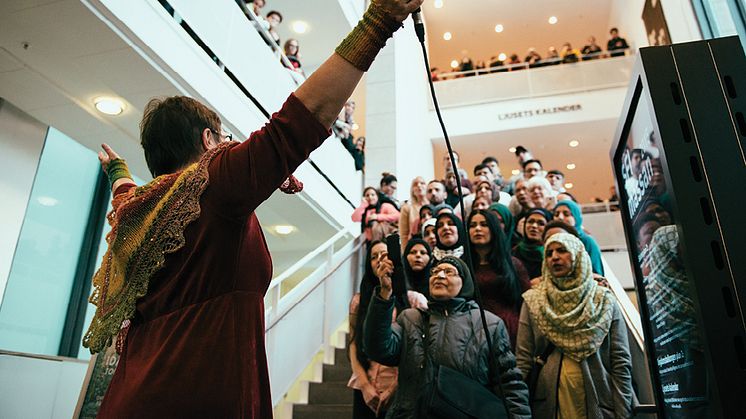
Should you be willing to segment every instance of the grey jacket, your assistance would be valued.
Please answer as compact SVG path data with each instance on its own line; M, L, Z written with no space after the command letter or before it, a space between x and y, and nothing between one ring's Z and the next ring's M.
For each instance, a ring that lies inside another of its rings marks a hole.
M370 358L386 365L399 366L398 387L386 418L411 418L415 416L416 403L422 389L433 380L434 370L430 364L425 362L423 342L423 319L429 319L429 350L431 359L435 364L448 366L484 385L501 383L505 403L515 419L531 417L528 403L528 390L515 363L506 329L501 319L489 312L485 313L494 348L493 377L488 377L488 349L477 305L473 302L458 298L443 302L431 302L426 315L416 309L406 309L399 315L395 324L390 323L394 306L393 298L387 301L380 298L377 291L371 299L364 326L364 348ZM496 385L494 392L499 394Z
M604 418L630 418L631 414L633 392L631 376L631 357L628 345L627 330L619 308L615 302L611 326L609 332L598 351L580 363L582 371L586 396L586 412L589 419ZM535 392L532 396L531 406L534 417L540 419L552 419L556 418L558 381L563 353L557 347L548 358L539 375ZM525 380L528 376L536 357L542 355L548 344L548 340L538 329L525 303L521 310L516 347L517 363L523 374Z

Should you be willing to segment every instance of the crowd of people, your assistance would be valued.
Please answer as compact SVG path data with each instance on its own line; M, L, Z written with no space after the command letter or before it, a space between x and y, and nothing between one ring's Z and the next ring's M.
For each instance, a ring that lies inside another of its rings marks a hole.
M454 71L462 74L454 75L457 77L461 77L498 72L516 71L528 68L533 68L592 60L608 57L624 56L629 46L626 40L620 36L618 28L611 28L605 51L598 45L595 37L591 36L587 39L586 44L579 50L573 47L570 42L565 42L559 50L551 45L543 57L534 47L529 48L523 61L516 52L506 57L494 56L487 61L480 61L475 64L470 58L464 57ZM453 77L446 73L442 73L436 67L430 70L434 81Z
M279 11L271 10L263 15L262 10L266 5L266 0L236 0L238 3L243 4L251 11L256 18L255 20L249 17L254 23L259 31L266 31L273 42L277 46L283 45L283 51L289 63L285 65L292 70L297 72L305 76L300 60L300 49L298 40L293 38L286 40L284 46L281 42L281 39L277 31L280 25L283 21L283 16Z
M398 185L395 175L385 172L378 187L368 186L351 219L360 222L368 244L361 286L350 305L350 354L355 418L389 417L396 418L423 417L422 400L439 368L450 368L498 394L513 418L630 418L633 396L630 353L626 326L614 296L605 279L599 246L583 225L582 209L573 196L563 188L564 176L560 170L546 170L527 148L518 145L515 152L523 171L507 180L502 176L497 158L489 157L474 167L471 180L460 166L454 173L449 155L443 157L446 168L441 179L414 178L409 188L409 199L401 204L394 197ZM392 232L400 235L401 255L389 255L386 239ZM481 322L476 295L480 295L492 346L491 350ZM466 219L462 220L460 204L463 200Z

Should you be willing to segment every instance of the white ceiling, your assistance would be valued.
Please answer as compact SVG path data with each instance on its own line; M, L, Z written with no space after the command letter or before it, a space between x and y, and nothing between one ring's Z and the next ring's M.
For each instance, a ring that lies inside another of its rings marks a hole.
M139 142L139 124L144 106L151 97L181 94L172 84L85 7L79 0L38 1L24 0L1 0L0 5L0 96L44 123L53 126L90 149L97 151L103 141L109 143L125 158L135 174L144 179L150 179ZM277 193L257 211L263 226L290 224L298 227L298 232L284 238L267 234L267 242L274 255L275 273L295 262L302 255L312 250L336 233L337 229L321 218L315 210L297 197ZM98 113L93 106L93 98L99 96L114 96L123 98L127 106L123 114L113 117ZM328 47L327 54L334 48Z
M567 182L571 182L575 185L570 192L581 202L591 202L594 197L609 198L609 189L613 183L613 175L609 158L609 152L613 135L617 126L617 120L612 119L573 124L564 124L517 130L503 131L498 133L463 136L451 139L454 148L461 157L461 166L472 176L474 166L480 163L485 156L493 156L498 159L503 176L507 178L511 177L511 171L519 168L515 154L510 152L508 148L522 145L533 153L534 157L542 161L545 170L558 169L565 174ZM442 158L446 153L445 145L442 139L433 141L436 171L439 176L445 173ZM568 144L572 140L579 140L579 147L571 148ZM568 163L574 163L576 167L573 171L565 168Z
M488 62L489 58L503 52L507 54L517 53L522 61L529 47L535 47L543 57L550 45L559 48L565 42L571 42L574 47L581 49L589 35L594 35L600 45L605 46L610 25L611 0L534 0L442 0L444 6L438 10L434 6L434 0L426 0L423 8L426 21L428 44L431 57L431 65L443 71L450 70L450 61L467 56L476 62L482 60ZM553 26L548 23L549 16L556 16L559 22ZM442 36L447 31L452 33L452 39L446 42ZM497 33L494 29L498 23L504 26L503 33Z

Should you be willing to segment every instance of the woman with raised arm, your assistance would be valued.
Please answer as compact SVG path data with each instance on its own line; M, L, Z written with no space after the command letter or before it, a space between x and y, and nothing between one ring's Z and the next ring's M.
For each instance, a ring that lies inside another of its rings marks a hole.
M147 104L141 126L141 141L147 163L155 179L143 187L136 187L123 160L107 147L101 158L112 186L114 211L108 217L112 227L103 263L94 277L91 301L98 307L83 342L93 353L103 351L115 340L121 357L97 416L101 418L221 417L270 418L273 410L265 348L264 296L272 277L272 263L255 211L278 187L290 192L300 190L300 184L289 175L330 135L329 128L365 72L403 20L422 4L422 0L373 0L357 27L341 43L334 54L307 79L263 128L242 143L227 141L221 130L221 120L215 112L188 96L156 99Z
M474 284L466 263L456 257L448 256L435 263L429 277L429 289L430 299L427 309L408 309L401 313L394 324L390 321L394 307L394 302L391 278L394 266L387 258L378 265L377 273L380 283L371 299L364 328L364 339L366 351L371 358L383 364L399 367L398 388L386 418L408 418L419 417L415 412L423 407L417 403L421 394L435 379L436 367L448 367L501 396L513 419L530 418L531 414L528 404L528 390L516 366L505 326L501 319L489 312L484 312L494 351L490 355L478 307L474 300Z

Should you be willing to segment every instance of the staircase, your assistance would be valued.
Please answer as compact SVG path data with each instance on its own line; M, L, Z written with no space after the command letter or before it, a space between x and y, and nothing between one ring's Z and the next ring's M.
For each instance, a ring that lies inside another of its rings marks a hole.
M352 417L352 407L353 395L352 390L346 386L351 374L351 369L346 349L335 349L334 365L323 365L322 383L309 383L308 404L294 404L293 409L293 419L348 419Z

